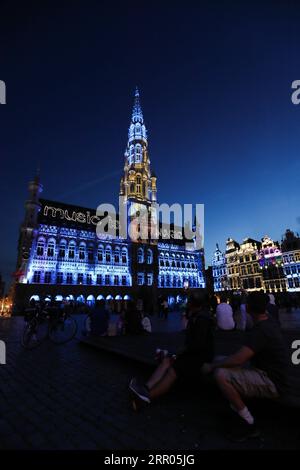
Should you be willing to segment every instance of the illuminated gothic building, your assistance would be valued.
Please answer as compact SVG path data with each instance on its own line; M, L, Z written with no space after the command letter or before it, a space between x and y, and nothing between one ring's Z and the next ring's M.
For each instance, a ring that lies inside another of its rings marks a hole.
M240 285L242 289L249 291L262 289L263 285L263 278L260 267L259 262L259 255L261 247L261 242L250 238L246 238L240 245L237 253L239 265Z
M283 263L283 267L287 281L288 286L288 291L293 292L300 292L300 238L298 234L296 234L290 230L286 230L286 232L281 244Z
M120 195L129 215L129 220L133 221L144 208L156 223L160 234L158 238L138 239L133 242L126 231L125 237L118 229L115 236L108 234L96 234L96 227L101 218L94 209L85 208L40 198L43 188L39 176L29 183L29 197L25 204L25 217L20 229L17 263L14 288L15 311L21 310L33 295L37 299L73 300L77 302L93 303L97 297L119 301L142 295L151 299L154 304L158 295L168 296L170 302L175 301L189 289L205 287L203 272L203 250L187 249L184 237L177 239L174 234L179 228L171 224L167 227L163 226L156 219L150 204L157 201L157 179L151 168L148 147L147 131L145 125L138 90L136 90L125 155L124 174L120 183ZM162 231L169 230L171 239L162 239ZM119 219L119 214L116 221L117 230Z
M216 250L213 257L212 264L212 271L214 288L214 292L224 291L228 289L228 284L227 269L225 255L219 248L218 243L216 246Z

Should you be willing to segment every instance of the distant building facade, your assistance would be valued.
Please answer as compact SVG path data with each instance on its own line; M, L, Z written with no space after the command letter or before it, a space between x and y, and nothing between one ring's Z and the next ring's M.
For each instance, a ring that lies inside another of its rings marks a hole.
M288 291L293 292L300 292L300 239L299 235L288 229L285 234L281 244L282 255L283 261L283 267L285 275L287 281L287 285Z
M222 253L218 246L214 254L212 261L212 270L214 282L214 291L226 290L225 285L227 285L228 290L235 291L240 291L244 290L249 292L253 291L262 290L268 293L293 292L300 292L300 236L289 230L287 230L281 244L273 240L268 236L263 237L260 241L250 238L245 238L241 244L231 238L227 239L226 243L225 260L225 266L222 263ZM226 280L219 275L226 272ZM218 270L219 265L222 265L222 271Z
M101 219L93 209L66 204L41 198L43 187L38 176L29 184L29 197L25 204L25 217L20 229L14 289L14 303L16 312L22 310L32 297L42 300L65 300L92 304L97 299L120 301L139 296L147 297L152 304L156 302L157 295L164 295L174 301L190 289L205 287L203 249L187 249L184 237L180 240L174 236L174 232L179 229L171 225L163 228L158 221L159 231L159 239L133 240L126 234L121 236L119 230L119 213L116 222L117 227L116 236L96 234L96 227ZM138 220L138 214L144 207L151 216L151 204L157 201L157 179L150 166L147 132L144 122L138 91L136 91L125 153L124 173L120 183L120 193L130 221ZM169 238L163 238L162 231L168 229L170 234Z
M259 260L260 266L262 270L263 276L263 284L265 292L285 292L287 289L287 284L283 266L282 253L278 242L274 242L269 236L265 236L262 240L261 249L259 255Z
M240 290L239 262L238 257L238 252L240 245L233 239L229 238L226 242L226 248L225 257L227 269L228 283L229 290Z
M238 268L240 280L240 285L241 289L249 291L259 290L263 288L263 278L260 267L259 262L259 255L261 247L261 242L250 238L245 238L241 244L237 252L238 262Z
M218 243L216 246L216 250L214 254L212 262L212 266L213 284L214 292L224 291L228 289L228 281L226 261L225 255L219 248Z

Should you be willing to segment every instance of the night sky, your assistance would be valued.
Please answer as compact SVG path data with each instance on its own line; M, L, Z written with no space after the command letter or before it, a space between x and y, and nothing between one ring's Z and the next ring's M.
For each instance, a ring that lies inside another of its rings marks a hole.
M0 107L1 202L0 270L8 282L15 269L19 225L23 219L28 182L40 165L45 198L95 208L102 202L117 202L122 167L135 86L139 87L148 136L152 168L158 176L158 198L161 203L205 203L205 239L206 263L210 262L217 241L224 250L226 239L230 236L240 241L247 236L258 239L267 234L276 240L280 239L286 228L299 230L300 202L300 107L291 103L291 82L300 78L300 4L295 1L256 2L144 1L126 2L63 1L49 2L1 2L0 63L0 79L7 83L7 104Z

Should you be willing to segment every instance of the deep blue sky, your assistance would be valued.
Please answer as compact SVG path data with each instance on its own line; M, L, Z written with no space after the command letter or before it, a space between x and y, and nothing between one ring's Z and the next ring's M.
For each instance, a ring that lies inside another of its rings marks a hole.
M247 236L259 238L266 234L279 240L286 228L299 230L300 174L300 107L291 103L291 81L300 78L300 5L293 1L254 2L146 1L141 1L103 2L84 1L20 3L20 7L2 1L0 42L1 46L0 79L7 83L7 105L0 107L1 200L0 271L8 280L15 267L18 228L23 216L28 182L40 164L45 197L90 207L117 199L134 89L138 84L148 132L152 166L158 177L158 196L160 202L205 203L205 240L206 256L209 263L217 241L223 249L228 236L240 240Z

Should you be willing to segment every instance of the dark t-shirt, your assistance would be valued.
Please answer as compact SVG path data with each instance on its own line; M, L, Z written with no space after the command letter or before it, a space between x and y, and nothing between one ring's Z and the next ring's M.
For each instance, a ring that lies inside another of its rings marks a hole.
M288 390L288 385L287 370L288 364L287 353L287 349L278 324L275 320L268 318L269 319L257 322L252 329L245 333L244 345L250 348L255 354L251 360L251 365L266 372L268 376L274 383L280 395L286 394Z
M187 325L185 343L185 351L193 354L202 357L203 362L209 362L213 359L214 353L214 346L213 323L209 312L201 311L195 313L190 317Z

